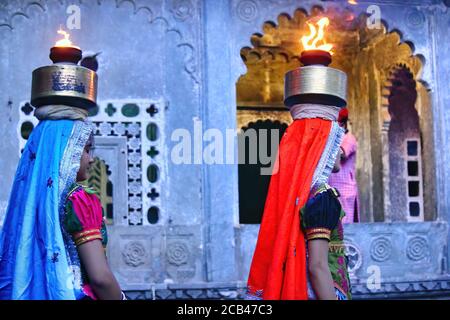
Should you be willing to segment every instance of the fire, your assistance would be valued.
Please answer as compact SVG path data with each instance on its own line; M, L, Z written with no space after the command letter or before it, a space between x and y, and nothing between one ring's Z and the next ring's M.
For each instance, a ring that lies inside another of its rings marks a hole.
M358 4L356 0L348 0L348 3L352 5L357 5Z
M318 30L314 25L309 22L307 22L310 30L310 34L301 38L301 41L303 45L304 50L320 50L327 51L331 54L333 54L331 50L334 46L331 44L327 44L324 38L324 29L328 26L330 22L328 18L324 17L317 22ZM317 47L317 44L320 40L323 43Z
M71 35L60 28L57 32L59 34L63 35L64 37L64 38L56 42L55 47L71 47L79 49L80 48L72 44L71 40L69 39Z

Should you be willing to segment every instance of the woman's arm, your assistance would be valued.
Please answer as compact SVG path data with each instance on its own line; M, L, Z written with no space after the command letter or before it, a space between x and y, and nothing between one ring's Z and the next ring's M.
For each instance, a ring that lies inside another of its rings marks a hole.
M323 300L336 300L336 296L333 282L329 268L328 263L328 251L329 247L327 239L316 239L314 240L308 241L308 250L309 254L308 265L308 270L310 275L310 279L315 293L318 299Z
M303 223L302 229L304 230L306 239L308 242L308 269L313 288L318 299L329 300L336 300L336 296L332 276L328 265L329 243L332 231L336 228L339 222L341 210L340 202L337 198L338 194L333 188L327 188L325 192L319 189L319 193L309 200L301 211Z
M100 240L94 240L80 245L78 248L80 258L89 278L89 283L96 296L101 300L121 300L122 294L120 287L115 278L108 265L102 244Z

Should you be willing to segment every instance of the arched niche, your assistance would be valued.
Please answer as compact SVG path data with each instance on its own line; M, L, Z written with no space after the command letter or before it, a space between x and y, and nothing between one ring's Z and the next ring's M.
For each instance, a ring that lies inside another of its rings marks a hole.
M248 123L240 130L238 135L240 158L238 168L239 190L240 197L239 204L239 222L242 224L257 224L261 223L272 170L278 149L278 146L282 136L289 125L278 120L266 119Z
M425 83L417 80L407 65L400 64L393 67L383 88L382 111L383 174L384 187L384 203L385 221L431 221L436 219L435 175L434 170L433 126L429 93Z

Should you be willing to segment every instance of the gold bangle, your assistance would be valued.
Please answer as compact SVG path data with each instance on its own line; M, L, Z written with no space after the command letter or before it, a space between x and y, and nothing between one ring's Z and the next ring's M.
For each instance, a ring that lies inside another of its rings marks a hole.
M308 236L307 237L308 242L309 240L320 239L326 239L324 240L330 241L330 236L328 234L324 233L319 233L315 234L312 235Z
M329 229L323 228L311 228L313 229L308 229L306 232L306 236L307 240L310 240L320 238L324 238L330 241L331 236L331 232Z
M331 233L331 230L327 228L310 228L306 230L307 235L308 234L311 234L319 232L324 233Z
M101 234L100 230L98 229L91 229L81 232L72 234L74 238L79 238L87 235L96 234Z
M91 236L88 236L80 238L76 240L75 241L75 245L78 246L79 246L87 242L89 242L93 240L102 240L102 239L101 235L95 235Z

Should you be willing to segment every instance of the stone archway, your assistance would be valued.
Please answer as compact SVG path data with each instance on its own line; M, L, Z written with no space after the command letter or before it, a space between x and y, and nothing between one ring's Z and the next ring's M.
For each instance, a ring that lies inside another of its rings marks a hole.
M308 33L306 21L321 16L329 16L331 23L326 34L327 42L334 45L333 62L331 66L345 71L348 76L348 106L350 113L351 128L360 143L357 158L357 178L360 190L371 190L371 192L361 192L361 222L384 221L384 212L388 209L389 199L389 182L384 171L390 166L383 159L382 155L388 152L387 131L389 127L389 114L386 104L388 93L387 86L393 71L399 66L403 66L409 70L417 83L421 98L419 108L424 109L429 101L426 90L422 88L419 81L423 64L422 57L413 54L412 45L402 41L400 31L388 32L386 24L382 23L380 29L368 29L367 24L367 17L362 14L356 18L351 11L336 9L324 9L315 5L309 12L298 8L292 16L285 13L279 15L276 22L266 21L263 26L263 33L254 33L251 38L252 47L241 48L241 56L247 68L247 73L241 76L237 82L237 105L238 127L242 127L246 122L270 118L276 118L291 122L289 114L283 105L283 79L285 72L301 65L298 58L303 49L300 40L301 36ZM431 118L421 119L425 114L419 114L421 125L431 128ZM426 207L431 211L434 205L432 195L429 196ZM432 174L428 174L426 178L429 184L433 183ZM431 130L427 130L427 142L432 138ZM431 173L434 169L429 167L427 172Z

